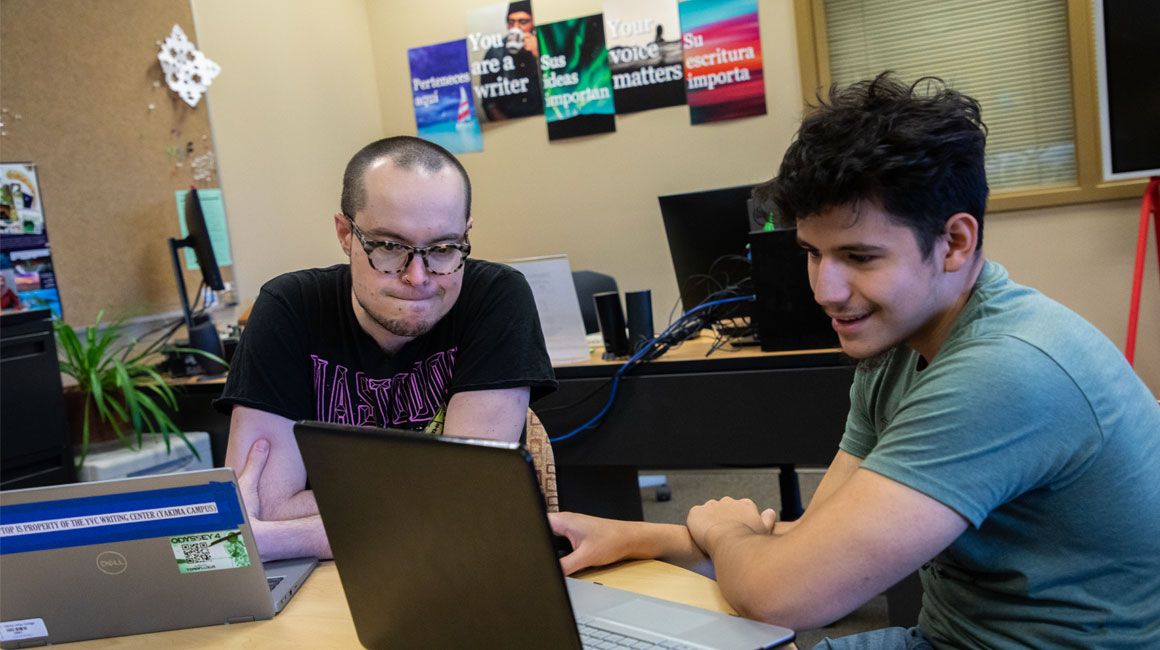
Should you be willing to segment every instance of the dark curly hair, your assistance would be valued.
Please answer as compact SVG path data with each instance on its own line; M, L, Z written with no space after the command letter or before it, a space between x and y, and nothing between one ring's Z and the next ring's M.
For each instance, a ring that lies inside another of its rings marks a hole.
M453 167L463 179L465 190L465 219L471 216L471 183L465 168L449 151L434 143L414 136L395 136L379 140L365 146L352 157L344 172L341 200L341 211L352 218L366 206L365 174L369 166L383 158L387 158L402 169L422 169L436 173L447 166Z
M926 76L908 87L887 71L870 81L859 82L843 89L831 86L828 101L819 97L819 105L812 107L784 156L776 178L755 188L754 199L786 226L836 207L874 201L900 224L914 231L924 257L930 257L936 237L944 234L946 219L962 211L974 216L979 223L977 251L981 249L983 220L988 192L984 164L985 130L978 101L948 87L941 79Z

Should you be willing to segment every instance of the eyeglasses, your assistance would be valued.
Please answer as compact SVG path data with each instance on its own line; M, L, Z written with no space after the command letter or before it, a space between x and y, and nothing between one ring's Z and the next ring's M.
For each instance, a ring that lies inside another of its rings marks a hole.
M446 275L454 273L462 268L471 250L466 231L463 236L464 243L440 244L424 247L417 247L397 242L381 240L369 240L355 223L352 217L344 214L350 223L353 232L365 252L372 268L383 273L392 274L404 271L411 263L416 254L420 255L427 272L436 275Z

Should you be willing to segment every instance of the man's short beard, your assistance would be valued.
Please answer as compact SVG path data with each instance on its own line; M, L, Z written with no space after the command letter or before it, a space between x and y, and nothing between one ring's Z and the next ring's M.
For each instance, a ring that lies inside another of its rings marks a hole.
M887 364L901 344L898 344L869 357L859 359L846 355L848 360L860 371L870 371L878 369Z
M369 318L385 330L397 336L412 338L425 334L433 328L437 321L412 323L401 319L389 319L381 316L374 312L367 304L362 301L357 292L354 292L355 298Z

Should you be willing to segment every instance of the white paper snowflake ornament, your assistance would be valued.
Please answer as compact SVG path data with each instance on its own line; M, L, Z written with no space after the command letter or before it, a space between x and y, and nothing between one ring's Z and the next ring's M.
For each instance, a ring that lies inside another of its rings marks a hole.
M162 42L158 58L170 89L177 94L191 107L196 105L212 81L221 71L220 66L208 58L191 43L179 25L174 25L170 35Z

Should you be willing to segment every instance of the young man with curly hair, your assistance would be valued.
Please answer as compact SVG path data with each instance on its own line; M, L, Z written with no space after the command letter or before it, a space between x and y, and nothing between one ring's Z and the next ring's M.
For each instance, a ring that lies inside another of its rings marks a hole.
M803 630L831 623L918 569L925 592L917 628L893 628L820 643L821 648L891 648L1160 647L1160 406L1111 342L1077 314L1031 289L1013 283L1003 267L985 259L981 245L987 192L984 164L985 129L976 100L932 81L908 87L887 74L837 91L807 116L782 161L777 178L754 192L797 228L816 300L830 317L846 354L860 360L851 391L851 406L840 447L803 518L776 524L773 510L760 511L751 500L722 499L691 509L685 526L602 520L564 512L553 516L553 528L573 541L574 551L561 561L566 572L625 558L655 557L690 566L710 560L724 596L744 615Z

